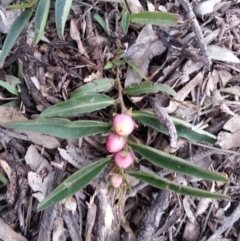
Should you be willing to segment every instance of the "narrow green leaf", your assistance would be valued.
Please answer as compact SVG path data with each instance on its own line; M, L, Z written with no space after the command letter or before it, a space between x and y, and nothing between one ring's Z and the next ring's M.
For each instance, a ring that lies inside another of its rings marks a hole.
M2 68L4 64L5 59L21 33L29 21L30 17L31 17L33 12L31 10L27 9L28 10L23 11L17 18L12 25L8 34L5 40L2 48L2 52L0 54L0 68Z
M84 120L76 121L72 122L65 119L55 118L47 119L39 119L31 121L10 122L3 125L4 127L9 128L23 130L27 130L50 135L65 139L73 139L93 135L107 131L111 128L111 124L98 121Z
M47 18L49 13L50 7L50 0L40 0L37 7L36 11L35 20L35 27L34 40L35 44L38 44L43 34L45 26L46 26Z
M56 25L57 31L59 38L62 38L64 33L65 24L70 10L72 4L72 0L56 0L55 5L55 13Z
M17 108L18 105L17 104L15 100L11 101L1 105L2 108L3 106L8 107Z
M93 163L83 168L75 173L69 177L62 183L51 193L41 202L39 203L38 207L38 211L40 211L47 208L72 195L75 193L79 190L83 188L93 180L104 168L111 161L112 157L108 157Z
M160 189L168 189L174 192L179 193L185 195L197 197L206 198L228 199L231 197L223 195L222 194L214 193L199 189L181 185L170 181L167 179L159 176L155 174L146 173L137 171L126 171L126 173L136 178L153 186Z
M0 86L1 86L6 89L11 93L12 93L12 94L17 96L18 95L18 91L15 87L8 83L4 81L0 80Z
M21 60L19 58L18 63L18 78L20 81L22 85L24 82L23 78L24 78L23 68L23 64Z
M196 166L191 163L186 161L183 159L164 152L151 147L135 143L136 142L128 141L128 144L132 147L133 151L137 152L138 153L143 157L150 161L152 163L156 165L170 170L175 172L192 176L197 177L204 179L216 181L221 181L226 182L229 180L216 172L212 172Z
M131 15L130 21L134 23L143 24L151 24L163 26L173 26L177 25L178 16L175 14L170 13L154 12L142 12L138 13L132 14Z
M85 113L90 113L97 110L103 109L113 104L115 100L105 95L101 94L87 94L89 95L75 97L52 106L43 111L40 116L43 117L54 117L56 116L61 117L74 116Z
M7 9L25 9L33 7L32 6L32 4L28 3L22 3L24 4L19 4L9 5L5 8Z
M128 32L128 29L130 21L130 14L128 10L127 10L125 11L124 11L121 21L121 25L122 29L125 34Z
M108 61L104 67L103 69L107 70L108 69L112 68L114 65L112 61Z
M8 183L8 179L0 173L0 180L3 184L7 185Z
M98 22L101 27L102 27L105 32L106 33L107 33L107 29L106 24L104 20L98 13L94 13L93 15L93 19L97 22Z
M98 79L88 83L78 88L70 94L70 96L71 98L84 95L91 93L105 92L109 90L114 86L116 80L108 78L104 78L102 79Z
M131 86L124 89L124 93L125 93L128 95L135 95L144 94L153 93L157 93L160 91L164 92L175 97L176 93L172 88L167 85L163 84L158 84L154 85L153 83L146 81L144 82L139 83L141 84L136 83Z
M170 117L173 121L177 130L177 133L179 137L185 138L191 142L195 142L207 144L215 144L216 140L216 136L215 136L210 133L195 127L189 123L186 122L177 118L171 117ZM157 118L152 112L144 111L134 111L132 115L134 119L138 122L150 127L164 134L168 135L168 134L167 128L160 124Z

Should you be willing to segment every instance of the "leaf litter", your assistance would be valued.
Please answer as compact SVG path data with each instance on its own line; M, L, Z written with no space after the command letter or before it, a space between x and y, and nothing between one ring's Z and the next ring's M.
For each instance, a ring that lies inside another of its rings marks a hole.
M198 1L169 1L153 1L149 4L128 0L127 5L131 13L138 13L149 8L156 11L161 9L178 14L181 25L162 29L169 34L164 40L159 37L150 25L141 26L131 23L126 35L121 30L118 20L120 9L115 1L100 1L94 5L89 1L73 1L63 40L57 38L54 20L49 16L45 35L50 42L41 42L33 48L28 45L32 42L22 38L15 44L0 73L2 79L21 89L19 99L24 107L21 112L9 107L0 106L0 125L12 121L22 121L33 119L47 107L68 99L71 93L88 82L104 78L115 78L114 68L106 70L102 69L108 61L113 61L120 56L115 50L122 50L121 58L134 63L141 75L127 64L120 67L123 87L128 87L148 80L167 85L177 94L172 97L166 93L158 93L159 103L169 115L179 117L184 121L207 130L214 130L217 140L205 162L203 158L198 158L199 153L205 153L211 146L202 146L184 141L179 145L180 138L174 144L176 156L193 160L201 166L205 165L211 169L226 173L231 182L225 185L216 185L215 189L232 195L232 202L218 200L191 198L173 195L166 191L158 191L150 187L150 191L144 190L141 182L134 185L132 195L128 193L125 203L121 203L121 217L126 217L120 230L119 216L114 208L115 199L118 195L109 196L106 186L106 172L89 186L75 195L76 200L69 204L76 207L72 213L62 204L58 204L63 212L54 207L48 218L43 217L43 223L49 224L49 232L35 224L41 222L40 215L35 213L37 203L36 199L41 200L48 190L57 183L57 178L65 178L86 163L99 158L104 152L103 137L93 136L91 140L87 139L72 140L72 145L61 139L30 132L1 129L1 163L7 162L13 174L6 174L12 185L16 185L16 174L19 179L28 176L28 185L32 188L31 193L20 193L18 205L12 208L11 215L7 215L6 201L0 204L0 219L2 228L17 240L35 239L39 231L38 240L57 240L62 237L74 240L88 239L92 236L99 240L106 238L105 233L112 235L114 226L116 233L115 240L135 240L157 240L235 240L240 237L238 232L240 215L238 202L240 163L238 151L240 146L239 125L239 79L234 77L239 73L239 41L240 31L239 27L240 17L238 11L239 1L222 1L218 0ZM139 126L137 134L133 137L141 143L148 143L157 148L171 151L168 137L163 134L155 134L150 127ZM192 185L196 187L202 186L208 190L212 189L209 182L197 179L188 179L176 173L161 174L166 175L178 182L187 184L191 181ZM144 93L129 97L129 106L138 109L151 108ZM18 77L15 68L18 64L18 60L22 61L26 78L26 87L8 76ZM14 166L10 159L17 150L21 166L26 167L25 176L15 170L18 165ZM95 120L108 121L109 115L102 110L96 113L90 113L84 116ZM95 13L99 14L105 22L108 34L94 21L89 20ZM186 10L188 5L195 12L198 24L192 23ZM89 225L84 224L91 206L100 216L88 218ZM141 163L159 175L165 171L149 165L144 159ZM10 94L1 87L1 103L5 104ZM114 87L106 90L107 95L116 96ZM211 68L203 68L208 58L211 60ZM7 224L16 224L18 233L12 230ZM28 225L25 221L23 210L28 212ZM0 232L0 239L7 240L4 232ZM203 41L199 41L198 30L203 34ZM38 80L36 89L32 84L32 80ZM146 232L149 227L154 230L151 234ZM5 175L6 171L2 166L0 172ZM80 116L71 117L72 121ZM73 228L68 226L69 219ZM204 51L203 42L207 43ZM1 192L6 187L0 186ZM41 239L41 232L46 235ZM176 210L183 211L177 215ZM32 155L28 153L34 148ZM108 220L107 213L111 213ZM231 149L231 153L225 150ZM127 42L128 47L124 50Z

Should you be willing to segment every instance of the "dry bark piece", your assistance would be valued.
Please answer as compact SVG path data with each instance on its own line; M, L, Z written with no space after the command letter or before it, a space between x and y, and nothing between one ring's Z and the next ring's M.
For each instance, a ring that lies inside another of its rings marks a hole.
M54 225L52 237L52 241L65 241L66 239L64 224L64 222L62 218L59 217L55 220Z
M197 221L196 221L193 223L192 223L188 221L187 221L184 231L182 240L185 241L194 241L199 240L200 231L200 227Z
M188 197L185 196L183 200L183 206L186 214L190 222L193 223L195 222L195 218L190 206L190 201L189 203Z
M37 241L51 241L52 239L52 232L54 224L55 219L59 216L59 204L57 204L47 209L43 212L43 214L40 227ZM53 180L50 185L49 189L49 193L58 186L61 182L62 181L64 172L61 170L56 168ZM57 162L60 163L60 162L61 161Z
M162 107L159 101L155 98L149 97L149 100L151 105L153 109L154 114L156 115L160 123L161 124L165 126L168 130L169 135L170 139L170 144L171 148L177 149L178 148L177 143L177 133L176 128L173 122L170 118L164 107Z
M88 206L88 211L86 220L85 229L85 241L91 241L92 235L92 230L95 222L96 216L97 207L95 203L94 204L95 193L91 198L89 203Z
M82 241L82 239L80 235L79 228L78 224L75 218L75 217L71 211L67 211L65 208L63 211L63 215L62 215L66 225L67 226L72 240L77 241Z
M164 190L160 190L156 198L148 210L145 214L141 222L139 231L138 240L139 241L151 241L153 240L153 236L155 232L158 227L162 217L162 215L167 208L169 207L169 203L172 196L172 193L168 191Z
M0 240L5 241L27 241L27 239L21 235L17 233L8 225L0 218Z
M229 217L227 217L223 224L221 226L207 241L214 241L218 239L216 238L219 238L221 234L231 227L232 227L233 224L238 220L239 220L240 216L240 204L237 205L237 206Z

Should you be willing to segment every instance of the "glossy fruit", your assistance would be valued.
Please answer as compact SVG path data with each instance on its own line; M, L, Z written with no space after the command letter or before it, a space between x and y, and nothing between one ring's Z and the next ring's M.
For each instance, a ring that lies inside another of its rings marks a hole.
M116 188L120 187L123 181L122 175L121 177L119 174L113 174L110 179L110 182L113 187Z
M133 157L131 153L129 152L117 152L114 157L114 160L118 167L122 168L123 169L124 169L130 166L133 162Z
M114 117L113 122L113 128L115 132L119 135L123 136L127 136L133 132L134 128L134 122L131 116L124 114L118 114Z
M125 144L125 139L123 137L116 134L110 134L107 139L106 143L106 147L107 149L110 153L114 153L118 152L122 150Z

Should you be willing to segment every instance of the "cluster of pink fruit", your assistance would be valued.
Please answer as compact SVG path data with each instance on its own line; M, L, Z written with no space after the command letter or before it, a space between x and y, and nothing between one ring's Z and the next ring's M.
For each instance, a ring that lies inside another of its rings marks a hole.
M115 153L114 157L114 161L115 163L119 168L124 169L130 166L133 162L133 158L132 154L128 151L123 149L126 145L126 137L133 132L135 123L134 122L130 115L124 114L118 114L114 117L113 122L113 128L115 133L109 135L106 142L106 146L107 150L111 153ZM121 175L117 174L113 174L111 177L110 181L113 187L117 188L121 186L123 179Z

